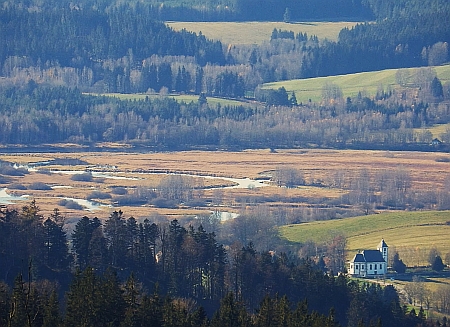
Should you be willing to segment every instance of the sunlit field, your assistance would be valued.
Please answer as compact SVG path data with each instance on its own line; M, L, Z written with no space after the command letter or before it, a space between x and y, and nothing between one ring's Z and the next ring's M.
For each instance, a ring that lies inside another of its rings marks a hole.
M347 239L348 260L359 250L375 249L381 239L385 240L391 251L398 251L405 262L410 266L426 265L428 254L431 248L435 247L444 255L450 251L450 211L416 211L412 212L387 212L378 214L328 221L314 222L302 224L285 226L281 228L282 235L291 241L298 242L312 241L317 242L322 242L328 239L334 233L344 234Z
M199 33L200 32L208 38L215 40L220 40L224 45L257 44L261 44L266 41L270 41L271 36L273 29L278 29L292 31L296 34L300 33L305 33L309 36L315 35L320 39L337 40L340 30L346 27L351 29L357 22L299 22L295 23L273 22L167 22L167 24L175 30L180 30L185 29L188 31Z
M341 88L344 98L357 96L359 92L366 96L372 97L376 95L377 91L382 88L386 91L390 89L393 90L399 85L396 82L396 74L399 69L389 69L380 71L359 73L306 79L291 80L264 84L262 89L276 89L283 87L289 92L294 91L298 102L307 103L310 99L314 102L320 102L322 99L322 90L324 85L332 83L337 85ZM450 65L432 67L443 85L450 81ZM404 69L410 73L411 83L413 78L413 73L417 68Z

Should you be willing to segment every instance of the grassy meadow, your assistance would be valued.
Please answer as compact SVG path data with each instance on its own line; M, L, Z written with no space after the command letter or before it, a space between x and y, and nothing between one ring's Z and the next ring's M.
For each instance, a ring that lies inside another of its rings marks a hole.
M198 95L176 94L170 94L162 96L158 94L129 94L111 93L99 94L105 96L115 97L124 100L143 100L147 98L154 99L167 96L179 102L183 102L188 103L193 102L197 102L199 97ZM212 97L207 97L207 101L209 105L216 106L218 103L222 106L230 105L231 106L243 105L243 104L247 105L250 103L242 101ZM96 95L95 93L91 95Z
M320 39L337 40L340 30L346 27L350 28L357 24L354 22L299 22L295 23L273 22L166 22L166 24L175 30L180 30L185 29L188 31L199 33L200 32L208 38L215 40L220 40L224 45L261 44L266 41L270 41L271 35L274 28L278 29L292 31L296 34L301 33L307 33L308 36L315 35Z
M440 138L440 135L446 132L448 128L449 130L450 128L450 123L446 123L448 124L443 124L435 125L433 126L420 129L417 129L417 131L426 130L430 131L432 134L434 139L435 138Z
M344 234L347 238L348 260L359 250L366 249L375 249L382 238L384 238L391 251L395 248L408 266L417 266L426 264L426 259L430 249L436 247L444 255L450 251L450 211L420 211L406 212L386 212L378 214L328 221L321 221L281 227L280 231L282 236L293 242L304 242L308 241L323 242L330 238L335 233Z
M381 86L385 91L389 89L394 89L399 86L396 82L396 74L399 69L389 69L380 71L359 73L306 79L291 80L264 84L262 89L277 89L283 86L288 92L294 91L298 102L306 103L310 99L314 102L320 102L322 99L322 89L325 84L330 83L336 84L341 88L344 98L357 96L360 91L369 96L374 96ZM442 83L443 84L450 82L450 65L433 67ZM409 73L409 80L413 79L414 72L417 68L403 69Z

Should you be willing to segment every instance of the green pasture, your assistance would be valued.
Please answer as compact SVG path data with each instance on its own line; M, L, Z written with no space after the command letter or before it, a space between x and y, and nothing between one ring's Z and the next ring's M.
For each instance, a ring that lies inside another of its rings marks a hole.
M294 91L298 102L306 103L310 99L314 102L320 102L322 99L322 90L324 85L332 83L338 85L342 90L344 99L347 97L354 97L360 92L367 96L375 96L378 89L383 88L386 92L389 88L393 89L399 85L396 82L396 74L399 69L390 69L380 71L359 73L315 78L290 80L271 83L267 83L262 86L263 89L277 89L283 86L288 92ZM450 82L450 65L434 67L437 75L443 84ZM413 79L414 73L418 68L403 69L409 73L409 79Z
M97 95L114 97L118 98L122 100L144 100L147 96L150 100L162 97L169 97L174 99L178 102L183 102L188 103L193 102L197 102L199 97L198 95L183 95L171 94L162 96L158 94L131 94L109 93L103 94L90 94L93 95ZM251 105L250 103L243 101L227 99L211 97L207 97L207 103L213 107L219 104L222 106L228 105L232 106L245 105Z
M340 31L346 27L350 28L357 24L356 22L309 22L305 23L299 22L295 23L275 22L166 22L166 24L175 30L180 30L185 29L188 31L199 33L200 32L208 38L215 40L219 40L225 45L257 44L261 44L266 41L270 41L271 35L274 28L284 30L292 31L296 34L301 33L307 33L308 36L315 35L320 39L337 40Z
M440 135L446 132L447 129L450 129L450 123L446 123L448 124L440 124L425 128L419 128L414 130L418 132L419 132L423 130L427 130L431 132L433 138L441 138Z
M347 239L348 256L351 257L359 250L375 248L383 237L390 248L394 248L406 256L406 251L420 252L420 256L411 254L411 260L406 264L413 265L423 264L423 258L433 246L444 254L450 251L450 225L445 224L450 220L450 211L416 211L414 212L389 212L343 219L315 222L284 226L280 228L280 232L283 237L293 242L302 242L312 241L320 243L328 240L335 234L344 234Z

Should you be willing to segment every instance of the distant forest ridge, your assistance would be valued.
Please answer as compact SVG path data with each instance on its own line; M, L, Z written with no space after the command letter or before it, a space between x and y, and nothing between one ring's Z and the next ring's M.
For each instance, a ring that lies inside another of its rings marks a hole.
M394 1L384 0L301 0L212 0L206 1L198 0L180 1L182 0L156 1L145 0L143 1L132 0L127 1L127 5L137 8L142 7L150 8L151 19L183 21L239 21L262 20L276 21L327 20L382 20L386 18L396 18L409 15L414 12L423 14L442 11L448 6L448 2L444 0L429 0L425 1L413 0L409 1L405 0ZM46 10L56 8L74 8L81 9L94 8L101 11L107 11L122 6L124 2L117 0L84 0L74 1L64 0L60 1L54 0L41 1L35 0L24 1L4 1L4 7L17 6L27 8L33 11Z

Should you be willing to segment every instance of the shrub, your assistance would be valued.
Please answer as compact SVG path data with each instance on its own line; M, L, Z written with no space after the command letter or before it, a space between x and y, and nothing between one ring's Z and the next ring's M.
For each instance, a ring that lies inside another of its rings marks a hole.
M64 199L60 199L62 200L58 201L58 205L65 207L69 209L78 210L83 210L83 206L82 206L78 203L72 200Z
M87 200L96 199L110 199L111 197L111 195L107 193L98 191L93 191L87 196Z
M88 163L86 161L74 158L56 158L51 161L51 164L56 165L67 165L71 166L80 165L87 165Z
M174 209L172 208L177 208L177 204L176 202L172 200L168 200L164 198L159 197L154 199L149 202L156 207L159 208L169 208Z
M114 187L113 189L112 187L111 193L117 195L126 195L128 192L126 188L124 187Z
M41 174L50 175L53 173L48 169L39 169L38 168L37 173Z
M206 206L206 200L204 199L195 199L188 201L184 202L184 205L190 207L202 207Z
M17 183L13 183L8 186L9 189L18 190L27 190L27 187L22 184Z
M72 182L73 181L88 182L91 182L93 179L92 173L90 172L84 172L86 173L76 174L71 177Z
M52 188L46 184L42 182L35 182L29 185L29 189L36 190L52 190Z
M27 169L25 168L17 168L17 169L12 166L8 165L3 165L5 166L0 166L0 174L11 176L24 176L24 175L29 173Z
M11 180L8 178L4 176L0 175L0 184L6 184L10 183Z
M133 206L142 205L146 203L146 200L132 195L125 195L127 196L122 196L114 198L114 201L117 205L122 206Z

